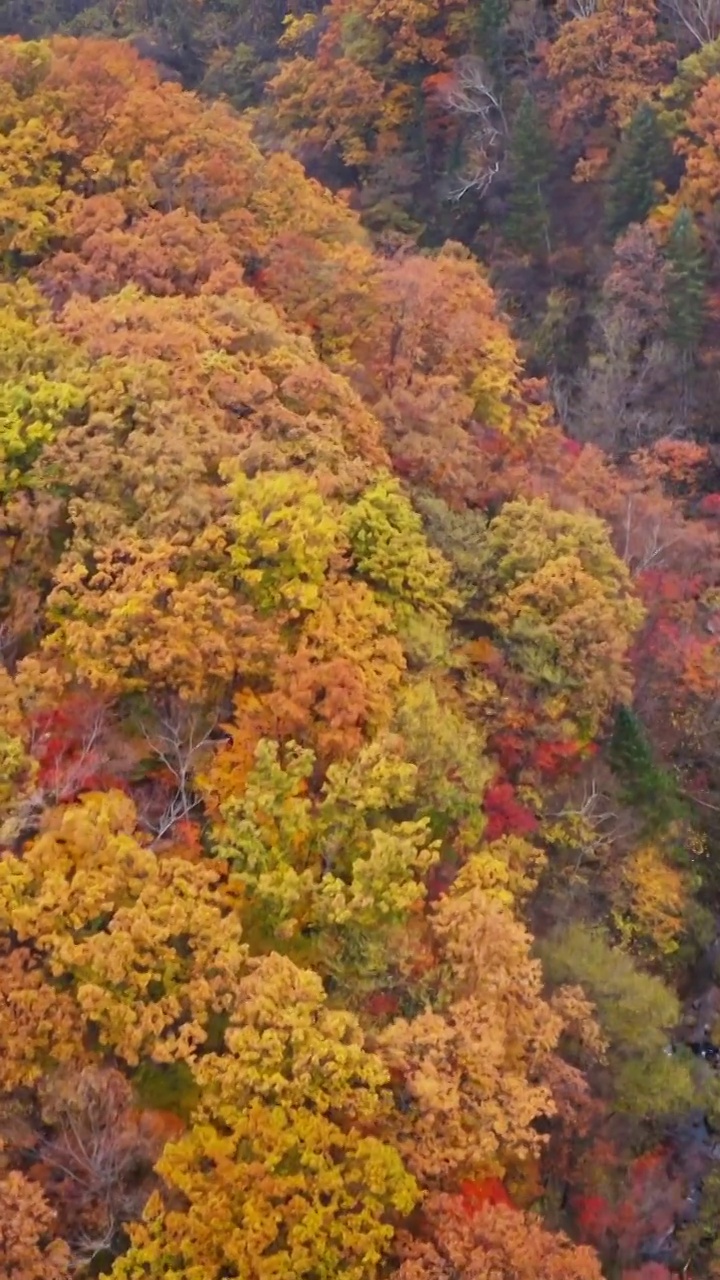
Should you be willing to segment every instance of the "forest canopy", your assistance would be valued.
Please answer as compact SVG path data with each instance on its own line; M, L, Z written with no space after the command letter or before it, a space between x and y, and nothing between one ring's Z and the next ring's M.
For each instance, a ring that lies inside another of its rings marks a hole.
M716 1206L720 989L715 983L720 675L716 445L714 118L720 27L711 5L592 2L556 12L517 4L332 0L323 7L10 1L3 7L0 67L0 1280L602 1280L663 1280L720 1275Z

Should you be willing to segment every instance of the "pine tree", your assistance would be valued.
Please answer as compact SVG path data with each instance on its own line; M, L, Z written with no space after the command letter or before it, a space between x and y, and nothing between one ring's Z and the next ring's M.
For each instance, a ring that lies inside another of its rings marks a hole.
M702 331L704 315L704 293L707 269L698 231L692 213L684 206L678 213L672 225L665 250L668 267L667 298L668 306L668 336L684 355L691 356L696 350Z
M531 252L537 252L547 245L548 225L548 210L542 184L547 180L551 162L550 142L541 116L531 95L526 92L514 117L509 153L512 177L512 187L509 199L509 212L505 229L506 238L518 247Z
M500 84L504 77L504 57L506 28L509 15L509 0L477 0L475 23L477 43L477 51L482 60L491 72L496 82Z
M632 784L637 793L649 792L654 779L655 769L651 750L641 722L631 708L623 706L617 711L610 747L609 758L613 771L627 783Z
M614 238L634 222L642 223L655 203L655 181L668 159L669 152L667 140L650 103L643 103L637 110L624 134L610 174L606 206L607 228Z
M641 722L631 708L622 706L617 713L610 745L609 759L612 770L622 782L625 797L628 802L650 810L654 822L661 826L666 822L678 816L683 806L673 777L669 772L659 767L655 762L652 750Z

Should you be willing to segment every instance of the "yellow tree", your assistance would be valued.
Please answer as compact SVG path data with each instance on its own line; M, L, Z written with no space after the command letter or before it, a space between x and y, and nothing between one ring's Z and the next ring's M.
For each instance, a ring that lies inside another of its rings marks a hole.
M17 939L21 949L11 971L16 973L15 1001L43 1015L31 1045L40 1056L48 1040L47 1022L51 1006L47 992L56 988L60 1019L74 1030L79 1021L94 1032L102 1045L133 1066L145 1055L159 1062L191 1059L207 1038L210 1021L232 1008L235 988L246 958L233 891L220 866L155 855L136 833L136 814L130 799L117 792L89 793L79 803L49 812L44 830L19 856L7 855L0 862L0 931Z
M228 522L232 536L229 555L232 568L253 602L262 610L284 609L296 613L312 610L319 605L322 588L333 553L342 551L343 539L338 519L322 497L314 480L294 470L285 472L266 471L251 479L239 473L231 483L234 511Z
M132 534L93 548L92 569L72 550L59 567L47 608L49 630L43 649L50 659L65 663L76 679L109 694L157 689L173 691L188 702L214 701L232 682L238 672L262 662L262 631L248 605L242 603L222 579L224 539L220 530L210 528L194 541L179 534L172 540L142 540Z
M24 276L17 283L0 285L0 321L4 334L0 361L0 494L5 498L20 486L30 483L33 465L44 449L65 423L83 420L87 399L88 372L83 354L75 351L52 323L49 307Z
M557 1045L563 1022L543 998L541 965L530 957L530 937L496 898L475 884L463 884L440 901L432 913L431 928L436 955L437 976L429 975L433 1004L412 1019L398 1018L378 1034L378 1049L404 1099L391 1119L393 1138L411 1170L425 1186L453 1189L461 1178L493 1175L538 1153L542 1144L535 1124L539 1117L552 1115L555 1109L550 1087L542 1081L542 1068Z
M494 627L510 658L552 702L555 717L568 716L586 733L592 736L609 706L629 693L630 679L627 656L630 643L644 616L640 602L633 595L629 570L613 551L607 526L594 516L555 510L543 499L507 502L489 526L482 556L487 573L484 618Z
M392 751L394 743L377 740L349 761L331 764L317 796L310 796L310 781L316 763L312 752L291 743L281 752L277 744L264 739L257 747L254 767L246 778L242 793L220 804L221 821L214 830L218 853L229 861L240 880L247 905L247 927L267 944L276 935L301 945L308 932L314 940L314 961L359 984L376 981L390 964L394 931L424 899L423 876L440 855L426 818L395 820L392 812L419 806L417 768Z
M233 1274L248 1280L312 1280L320 1276L373 1280L395 1234L391 1219L408 1214L418 1198L416 1184L403 1168L398 1152L373 1134L386 1106L383 1095L388 1076L379 1058L364 1049L362 1032L352 1015L328 1009L320 978L273 953L257 961L253 971L242 980L224 1055L207 1055L195 1069L203 1093L190 1131L179 1142L168 1145L157 1165L164 1187L148 1201L141 1223L130 1228L131 1248L113 1267L113 1280L153 1280L173 1273L214 1280Z
M459 599L451 589L452 568L439 551L429 545L419 516L395 479L388 477L379 479L363 493L357 501L349 506L343 520L356 569L401 617L411 611L426 611L446 618Z

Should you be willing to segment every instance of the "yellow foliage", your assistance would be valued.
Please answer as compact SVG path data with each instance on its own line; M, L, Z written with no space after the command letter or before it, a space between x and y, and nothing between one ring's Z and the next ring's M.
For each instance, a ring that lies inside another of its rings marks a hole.
M653 946L661 955L671 955L677 950L685 928L685 915L688 903L688 888L684 874L669 862L662 849L651 844L638 849L627 859L622 868L623 897L627 905L621 919L623 931L629 939Z
M0 929L31 949L46 984L62 981L86 1025L93 1027L101 1043L134 1066L145 1056L161 1062L192 1058L205 1039L210 1018L232 1008L236 984L246 959L234 898L218 866L170 857L160 858L142 843L135 832L136 816L131 800L117 792L87 794L78 804L50 811L44 832L31 842L20 857L8 855L0 862ZM30 969L33 989L40 989Z
M230 484L235 513L228 522L234 538L228 550L234 571L247 590L250 599L263 610L285 608L294 613L311 611L319 606L323 584L333 553L342 549L341 526L318 491L316 482L295 470L286 472L267 471L251 479L239 473Z
M203 1092L191 1131L177 1143L168 1144L157 1166L164 1186L146 1205L142 1223L130 1227L131 1250L114 1265L113 1280L151 1280L166 1276L168 1258L179 1273L217 1280L231 1272L248 1280L312 1280L319 1275L344 1275L350 1280L374 1280L394 1233L391 1216L408 1214L418 1199L417 1189L394 1148L369 1132L388 1106L381 1095L388 1076L379 1058L364 1049L361 1030L350 1014L328 1010L320 978L297 968L288 960L272 954L261 959L241 983L225 1054L205 1056L195 1070Z

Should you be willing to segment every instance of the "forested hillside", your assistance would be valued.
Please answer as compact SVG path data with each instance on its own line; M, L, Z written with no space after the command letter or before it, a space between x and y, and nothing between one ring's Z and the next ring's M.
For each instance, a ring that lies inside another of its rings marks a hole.
M0 7L0 965L0 1280L696 1280L720 1278L720 481L716 464L720 56L720 6L713 0L587 0L564 9L523 0L331 0L323 9L195 0L6 0Z

